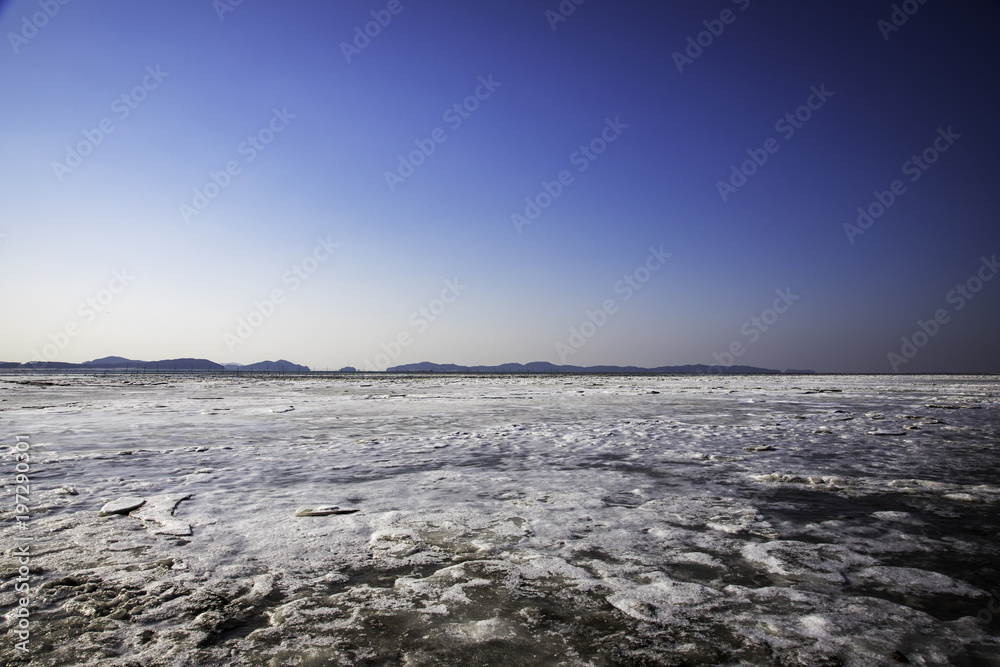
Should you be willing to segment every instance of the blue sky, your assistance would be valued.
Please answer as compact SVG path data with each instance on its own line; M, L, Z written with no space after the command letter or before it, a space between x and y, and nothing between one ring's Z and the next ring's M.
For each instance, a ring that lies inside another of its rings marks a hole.
M893 3L772 1L576 3L540 2L458 3L423 0L265 3L17 0L0 4L0 138L5 154L0 166L0 360L82 361L112 354L145 360L188 356L246 363L282 357L317 368L375 368L426 360L467 364L544 360L582 365L720 363L839 372L999 372L1000 283L991 259L1000 251L997 188L1000 130L997 125L1000 5L982 0L909 2L893 24ZM876 191L889 206L865 229L850 230L860 207L879 213ZM903 164L928 149L936 160L918 173ZM775 123L798 112L794 134ZM752 175L731 182L733 165ZM527 199L545 206L533 220Z

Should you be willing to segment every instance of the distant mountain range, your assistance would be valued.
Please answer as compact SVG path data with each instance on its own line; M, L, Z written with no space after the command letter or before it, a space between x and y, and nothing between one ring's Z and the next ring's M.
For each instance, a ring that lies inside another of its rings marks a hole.
M749 366L713 366L704 364L647 368L632 366L588 366L558 365L547 362L511 363L489 366L469 366L422 362L391 367L384 372L393 373L584 373L656 374L781 374L783 371ZM116 371L133 370L152 372L264 372L310 373L309 367L292 363L286 360L264 361L246 365L233 363L221 364L205 359L184 358L154 361L145 361L112 356L78 364L64 362L42 361L24 363L0 362L0 370L66 370L91 371L112 370ZM808 370L785 370L789 374L813 374ZM358 372L352 367L344 367L337 372Z
M387 372L494 373L623 373L640 374L653 373L678 374L682 373L701 374L713 373L744 374L779 374L783 371L749 366L713 366L700 364L696 365L668 366L649 368L630 366L595 366L585 367L569 365L558 365L547 362L532 362L527 364L511 363L492 366L462 366L451 364L439 364L427 362L401 365L388 368ZM790 370L786 373L811 374L815 371Z
M225 370L230 371L234 370L245 371L263 372L270 371L295 372L310 372L309 366L298 365L283 359L275 361L263 361L247 365L243 365L231 363L224 364Z
M310 371L309 367L295 364L285 360L259 362L247 365L233 364L220 364L206 359L184 358L153 361L136 360L113 356L103 358L77 364L64 362L38 361L25 363L0 362L0 369L49 370L116 370L137 369L152 372L174 371L179 372L221 372L225 371L272 372L286 372L305 373Z

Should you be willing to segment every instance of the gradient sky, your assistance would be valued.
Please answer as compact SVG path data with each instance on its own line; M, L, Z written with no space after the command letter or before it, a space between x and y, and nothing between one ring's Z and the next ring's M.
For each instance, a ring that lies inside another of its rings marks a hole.
M0 8L0 146L0 360L82 361L110 355L149 360L190 356L245 363L281 357L322 370L349 365L370 369L425 360L466 364L536 361L649 366L730 362L725 353L736 345L736 364L836 372L1000 372L1000 281L982 261L1000 254L1000 124L1000 4L983 0L928 0L885 38L894 3L739 0L617 3L587 0L556 23L557 0L477 3L432 0L180 2L14 0ZM717 185L771 137L778 149L724 202ZM862 234L844 230L898 178L905 190ZM568 184L530 225L511 220L565 170ZM812 87L833 93L790 135L775 123L809 102ZM948 149L913 182L903 164L933 145L942 128ZM428 140L436 147L410 175L390 186L385 175ZM700 33L723 28L680 72L676 59ZM344 49L374 16L392 20L347 57ZM577 152L603 133L614 138L593 161ZM222 184L201 211L194 207L213 172ZM902 337L912 339L922 320L933 335L919 335L908 359ZM647 274L650 247L672 256ZM779 289L798 298L771 313ZM464 116L446 112L477 93Z

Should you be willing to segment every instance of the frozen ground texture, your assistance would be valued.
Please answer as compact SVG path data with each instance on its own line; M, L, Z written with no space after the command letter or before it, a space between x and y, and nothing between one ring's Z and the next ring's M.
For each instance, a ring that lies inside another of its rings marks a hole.
M284 378L0 376L0 427L4 486L0 604L5 613L16 605L13 537L31 535L31 586L31 665L810 665L1000 665L1000 385L995 378L834 376L516 377L374 377ZM13 522L13 435L29 434L32 445L30 520L23 532ZM0 662L17 664L9 629L0 648Z

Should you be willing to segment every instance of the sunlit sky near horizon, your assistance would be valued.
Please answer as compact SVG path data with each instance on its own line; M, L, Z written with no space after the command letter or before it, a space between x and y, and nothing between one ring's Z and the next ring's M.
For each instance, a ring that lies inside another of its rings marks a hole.
M0 4L0 145L0 361L80 361L112 355L149 360L191 356L238 363L283 358L318 369L365 368L428 361L474 365L538 361L584 365L730 364L837 372L1000 372L1000 284L994 259L1000 252L1000 125L1000 3L983 0L915 2L863 2L817 3L753 0L612 3L601 0L461 3L433 0L180 2L17 0Z

